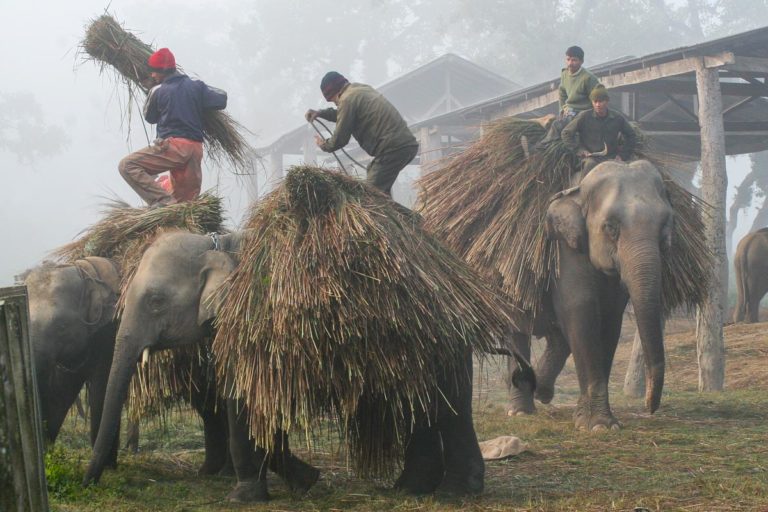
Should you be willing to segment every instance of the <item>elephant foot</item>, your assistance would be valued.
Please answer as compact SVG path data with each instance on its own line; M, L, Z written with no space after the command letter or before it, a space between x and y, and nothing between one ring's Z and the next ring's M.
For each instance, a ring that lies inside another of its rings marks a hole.
M618 430L622 427L620 423L609 410L607 413L589 413L584 407L579 407L574 413L574 419L575 427L579 430L591 432L599 432L613 430Z
M217 473L218 476L227 477L231 477L236 475L233 464L230 457L227 462L221 467Z
M540 382L535 392L535 398L544 404L549 404L552 400L554 396L555 391L553 386L542 385Z
M416 457L405 466L406 467L396 481L394 485L394 489L406 494L416 496L426 495L435 492L442 480L444 471L441 460L433 457Z
M479 464L470 462L469 467L457 472L455 471L447 471L437 491L438 496L452 497L467 496L475 496L481 494L484 488L484 463L480 459Z
M510 403L507 415L510 416L535 414L536 410L534 402L534 397L533 388L526 383L524 383L522 388L510 387Z
M225 465L223 461L213 461L206 459L203 463L198 470L197 474L201 476L210 475L214 475L219 474ZM234 470L231 471L234 473Z
M267 491L267 484L265 480L258 481L241 481L237 483L235 487L227 496L228 501L236 503L243 503L264 502L268 501L270 497Z
M270 461L270 469L277 474L281 476L292 492L304 494L318 481L320 474L319 469L311 465L292 455L286 455L273 457Z

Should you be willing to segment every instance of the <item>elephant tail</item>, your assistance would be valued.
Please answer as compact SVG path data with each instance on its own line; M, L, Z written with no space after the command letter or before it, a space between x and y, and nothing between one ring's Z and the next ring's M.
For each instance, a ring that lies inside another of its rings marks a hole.
M534 370L529 361L525 358L517 353L506 348L494 347L486 352L488 353L499 355L503 355L514 358L517 364L517 367L512 374L511 379L512 384L517 388L520 389L522 384L527 384L533 392L536 388L536 378Z

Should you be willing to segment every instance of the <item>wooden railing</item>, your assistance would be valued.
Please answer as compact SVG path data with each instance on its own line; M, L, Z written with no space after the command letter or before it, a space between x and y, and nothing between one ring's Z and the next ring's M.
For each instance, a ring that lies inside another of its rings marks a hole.
M44 449L37 390L28 327L28 315L26 287L0 288L0 512L36 512L49 510L43 456Z

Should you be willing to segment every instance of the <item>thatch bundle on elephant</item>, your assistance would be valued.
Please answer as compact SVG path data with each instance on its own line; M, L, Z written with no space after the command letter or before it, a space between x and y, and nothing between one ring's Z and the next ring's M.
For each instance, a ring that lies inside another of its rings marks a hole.
M419 203L416 208L424 217L425 226L479 271L491 277L500 276L502 289L518 307L534 313L540 305L551 275L556 267L556 249L546 234L547 208L556 194L569 188L573 177L579 172L579 162L560 140L526 156L520 141L523 135L532 149L544 135L546 130L537 122L508 116L484 126L483 136L464 151L446 159L439 168L420 179ZM663 293L664 306L667 313L681 306L693 307L701 302L706 293L711 257L705 245L703 218L707 213L706 204L675 182L665 168L675 163L668 155L656 155L646 146L637 155L652 162L662 174L669 199L676 215L672 240L674 247L663 261L664 282ZM647 139L640 134L641 145L647 145Z
M404 447L403 443L413 426L447 407L464 408L464 404L440 402L471 388L471 366L467 368L469 351L485 352L497 346L516 313L499 292L484 284L473 270L422 228L420 218L381 193L353 179L316 167L293 167L277 190L253 207L243 233L239 265L230 277L220 305L213 348L222 375L229 375L228 385L247 402L251 432L258 444L270 447L274 430L311 431L321 417L338 417L353 455L354 467L362 474L388 474ZM451 471L473 471L458 466ZM407 488L407 475L399 481ZM482 489L482 460L479 483ZM445 436L445 445L454 442Z
M129 100L133 101L140 93L147 94L151 86L149 81L150 73L147 60L154 50L151 46L141 41L136 35L126 30L110 14L103 14L92 21L86 29L86 33L81 46L88 56L88 60L92 60L98 64L102 71L108 66L114 69L120 82L126 86ZM217 162L226 161L236 170L240 172L250 171L251 161L255 153L242 134L246 129L225 112L218 110L207 110L204 115L204 140L208 156Z
M104 210L102 219L85 230L76 240L55 250L52 254L63 262L71 263L86 257L97 256L113 260L121 270L121 291L126 290L146 248L161 234L170 230L181 230L200 234L225 231L221 198L210 193L204 193L197 199L156 209L130 207L125 203L116 200L108 204ZM181 398L189 400L190 382L193 372L206 365L207 350L202 347L192 347L170 353L155 353L147 364L140 365L140 369L132 383L129 409L134 420L147 415L163 414ZM118 315L123 303L122 292L118 304Z
M426 226L480 272L499 285L513 303L528 313L528 322L510 339L528 356L530 334L547 337L547 348L537 364L537 398L546 403L552 399L555 380L571 352L574 356L582 393L574 415L578 428L618 428L608 402L608 381L625 308L631 298L646 362L646 404L651 413L659 406L664 376L663 318L673 309L701 304L708 293L712 257L706 246L703 218L709 212L704 203L671 180L662 160L647 152L631 163L605 161L583 176L576 157L559 141L529 152L545 134L537 122L507 117L489 124L478 141L421 179L420 208ZM512 401L510 413L534 411L532 390L511 389Z

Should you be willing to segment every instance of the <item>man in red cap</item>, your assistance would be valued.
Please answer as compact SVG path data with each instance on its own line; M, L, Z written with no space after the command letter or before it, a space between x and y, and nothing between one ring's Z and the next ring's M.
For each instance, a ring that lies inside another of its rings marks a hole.
M157 124L157 137L150 145L123 158L119 165L119 172L128 183L150 207L157 207L195 199L200 193L202 177L201 164L203 153L203 114L206 109L225 109L227 101L226 92L209 86L198 80L193 80L177 71L174 56L167 48L161 48L148 58L151 78L156 85L149 91L144 108L144 117L150 124ZM170 170L169 184L163 184L155 180L156 175Z
M321 82L321 90L326 100L335 104L339 110L332 107L318 111L309 109L305 115L306 119L311 122L318 117L337 123L333 134L328 140L316 135L316 142L319 148L326 152L334 152L342 148L349 142L350 136L354 136L361 148L374 157L367 169L367 182L391 196L391 189L400 171L413 160L418 151L418 143L397 109L382 95L370 86L357 83L350 83L344 76L332 70L324 76Z

